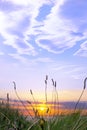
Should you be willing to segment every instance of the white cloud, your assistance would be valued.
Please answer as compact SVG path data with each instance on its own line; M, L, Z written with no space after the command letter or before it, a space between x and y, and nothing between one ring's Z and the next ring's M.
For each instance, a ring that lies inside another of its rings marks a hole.
M36 40L37 45L42 48L48 50L49 52L58 53L62 53L66 50L70 48L71 48L76 45L79 40L83 39L84 38L78 35L77 36L73 35L72 36L72 32L77 32L78 29L76 25L72 23L69 19L61 18L60 9L61 9L61 5L65 4L64 3L64 1L60 2L60 4L57 0L57 2L53 8L52 8L51 12L46 18L43 22L43 26L41 26L37 28L36 26L35 31L36 33L37 31L38 36ZM48 40L48 43L42 43L43 40ZM38 33L39 31L39 35Z
M30 4L27 8L24 4L25 3L26 3L26 2L18 0L19 1L10 1L12 2L19 2L20 5L23 2L25 2L23 3L23 8L22 6L20 11L20 9L18 10L13 10L12 12L8 12L7 15L4 11L0 11L0 32L2 36L5 40L3 43L7 45L9 45L16 49L19 54L26 54L35 55L37 54L34 47L33 47L31 43L29 43L28 30L29 32L30 25L31 23L32 22L28 21L29 22L27 26L25 23L26 21L23 20L25 20L26 16L27 17L29 18L27 20L29 19L30 20L33 14L36 15L38 10L35 7L35 11L34 8L33 4L32 2L32 7ZM20 38L23 43L24 41L24 44L28 47L27 49L23 48L21 49L16 42L20 41ZM25 21L24 22L25 25L26 26L22 25L23 23L21 22ZM19 3L15 3L17 4ZM36 13L34 14L34 13L34 12Z
M64 63L63 64L61 63L61 64L56 64L57 65L51 66L53 71L56 73L57 72L57 73L60 73L60 75L62 75L62 78L64 76L64 77L72 78L72 79L81 79L86 76L86 67L83 66L77 65L76 64L74 65L74 64L67 64L67 63ZM64 65L63 65L64 64Z
M17 60L24 64L26 64L28 67L28 65L31 66L37 65L39 62L46 63L53 63L53 60L47 57L42 57L31 59L26 59L28 58L21 56L23 55L18 54L14 53L16 54L10 54L12 53L8 54L8 55Z
M86 76L86 72L85 74L86 70L87 69L83 66L74 66L76 67L67 68L67 71L66 69L65 74L69 75L70 77L77 80L77 79L81 79Z
M59 32L59 34L57 37L56 33L57 35L58 33L57 31L54 35L50 34L52 35L46 35L48 36L44 35L38 36L38 38L36 40L37 45L42 48L48 50L49 52L58 53L62 53L66 50L73 47L75 44L76 46L76 41L80 40L80 37L75 37L75 38L68 33L63 34L61 31L61 35Z
M4 10L0 11L0 32L2 36L5 40L3 43L6 45L9 45L16 49L17 53L20 55L24 54L31 55L35 55L37 54L37 50L36 49L30 40L32 34L34 36L36 44L41 48L46 50L50 52L58 54L58 53L62 53L68 49L71 48L77 44L77 42L86 38L86 30L83 32L80 33L84 35L78 35L79 30L79 26L73 22L74 17L72 18L63 17L61 13L61 8L63 11L63 8L62 8L65 4L67 0L59 0L61 1L54 0L56 1L50 0L26 0L6 0L6 2L10 2L14 4L14 5L18 7L20 6L20 8L16 10L13 9L12 11L6 13ZM50 12L42 22L39 22L36 18L39 14L40 9L44 4L51 5L49 4L53 4L53 5ZM21 48L19 45L20 40L27 47ZM80 25L84 24L84 20L83 23L80 19ZM81 49L77 52L81 51L80 52L84 50L85 49Z
M85 14L82 14L85 16L81 18L79 16L77 21L76 17L69 18L61 16L61 6L63 6L64 5L66 1L62 0L63 1L56 1L55 7L54 5L51 11L51 12L42 23L38 22L35 23L35 20L32 26L33 28L33 33L38 35L36 39L36 42L38 46L50 52L55 53L62 53L66 50L73 47L77 44L79 44L76 42L80 42L78 41L86 39L87 34L87 30L82 28L82 26L83 28L86 24L83 18L86 18ZM80 5L78 9L82 13L80 9ZM68 8L67 11L69 12ZM86 53L85 50L84 53ZM40 25L42 26L37 26ZM78 22L79 20L79 24Z
M44 3L48 3L53 1L51 0L39 0L35 1L37 0L31 0L33 1L29 0L24 1L26 0L7 0L5 1L9 1L15 4L20 5L26 6L31 5L31 6L34 5L34 6L43 4Z
M86 41L80 45L80 49L73 55L79 55L80 56L87 57L87 41Z
M14 48L15 48L17 52L19 55L23 54L32 55L36 55L37 53L37 51L36 51L34 46L30 42L30 35L32 35L34 31L33 32L34 28L33 30L33 25L35 22L38 26L39 25L42 23L38 23L35 19L38 15L39 11L39 8L44 4L51 4L49 3L53 1L47 0L36 0L38 1L34 0L25 0L27 1L23 0L6 0L5 2L10 2L14 4L14 5L18 7L17 10L13 10L9 12L4 12L4 10L1 10L0 13L0 32L2 36L5 40L4 40L3 44L8 45L9 45ZM24 46L27 46L27 48L22 48L18 45L20 41L21 38L22 43L26 45ZM4 4L4 2L3 0L2 4ZM19 7L20 4L20 9Z
M22 62L22 63L26 63L28 61L20 55L18 54L7 54L12 57L13 57L13 58L18 60Z
M8 14L8 15L2 12L0 12L0 22L1 20L0 29L1 27L0 32L1 34L5 40L4 40L3 44L12 46L14 48L17 50L17 53L22 54L36 55L36 53L34 47L28 42L27 41L27 37L24 36L25 35L24 32L24 30L18 27L18 23L19 25L20 23L23 19L24 12L20 11L18 12L20 13L16 12L15 12L11 14L12 13ZM23 48L20 48L18 45L19 40L20 42L20 38L23 43L24 41L24 43L27 47L27 49ZM14 31L22 33L23 37L18 36L15 32L15 34L10 33L13 32L14 32ZM23 32L21 32L22 30Z

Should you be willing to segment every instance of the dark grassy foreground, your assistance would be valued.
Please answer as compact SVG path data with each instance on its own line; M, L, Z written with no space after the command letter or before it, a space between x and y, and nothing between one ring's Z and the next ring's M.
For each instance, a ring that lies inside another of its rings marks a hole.
M30 123L25 120L27 119L23 116L19 114L18 110L13 110L15 109L10 108L10 106L3 104L4 105L0 104L0 130L27 130L29 126ZM15 129L10 129L13 128Z
M81 112L77 112L69 115L64 115L66 116L61 115L60 117L55 117L52 119L47 120L41 119L40 118L34 119L31 121L27 121L25 116L24 118L24 116L19 114L18 110L15 110L11 108L9 107L11 106L5 105L0 104L0 130L87 130L87 116L83 116L82 117Z
M82 115L82 111L84 110L78 111L77 112L77 107L86 88L86 84L87 76L84 80L84 85L81 93L80 96L77 101L74 109L72 114L63 115L59 115L59 100L58 93L56 87L56 81L55 81L52 79L53 90L55 91L55 100L53 101L54 105L58 104L57 110L58 108L58 115L60 116L55 116L54 114L53 118L45 119L44 117L42 118L39 116L37 116L38 110L32 107L33 110L35 115L35 118L32 118L32 120L27 120L27 118L20 114L18 110L14 109L11 108L9 102L9 94L7 94L7 103L0 103L0 130L87 130L87 114L86 116ZM15 93L19 100L22 104L26 111L26 106L24 104L21 100L17 92L16 88L16 84L13 80L14 88ZM46 105L47 103L47 89L48 77L46 74L45 85L45 95ZM35 103L34 95L33 94L32 90L30 90L30 93L33 99L34 103ZM49 107L47 107L47 109L46 113L48 114L49 110ZM28 101L29 104L32 105L32 103ZM29 109L28 112L30 115ZM55 111L55 106L54 109Z

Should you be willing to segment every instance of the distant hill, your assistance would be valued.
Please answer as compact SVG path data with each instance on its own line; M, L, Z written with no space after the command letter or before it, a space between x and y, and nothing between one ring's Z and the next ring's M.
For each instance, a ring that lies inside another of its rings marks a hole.
M65 101L63 102L59 102L60 107L58 108L65 109L74 109L76 104L76 102L70 101ZM80 101L78 105L77 104L77 109L87 109L87 101ZM12 105L18 106L22 106L22 105L19 100L14 99L14 100L9 99L11 100L8 102ZM3 102L1 101L6 102L7 100L3 98L0 98L0 102ZM27 105L27 103L24 99L23 102L22 100L23 104ZM52 102L48 102L48 104L52 104ZM42 102L39 102L35 104L39 104ZM56 104L58 105L57 102ZM32 101L32 103L33 103L33 102Z

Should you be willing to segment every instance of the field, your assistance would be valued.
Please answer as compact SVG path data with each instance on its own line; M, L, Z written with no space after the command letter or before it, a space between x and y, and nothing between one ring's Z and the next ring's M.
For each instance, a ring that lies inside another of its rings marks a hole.
M55 116L55 117L47 119L43 117L38 117L30 119L32 120L27 120L27 117L20 114L18 110L10 108L11 107L7 105L9 104L2 104L1 102L0 107L0 130L87 130L87 116L83 115L81 115L81 111L78 111L74 113L66 115Z
M5 100L0 101L0 130L87 130L87 114L85 113L84 112L84 105L80 110L78 107L80 103L81 98L85 90L86 86L86 82L87 78L85 78L84 82L84 86L83 88L80 96L75 104L74 108L73 108L72 112L65 113L60 113L60 105L58 95L58 93L56 89L56 81L55 83L52 78L52 81L54 89L54 96L55 96L53 101L50 107L48 104L47 97L47 78L46 76L45 85L45 95L46 101L44 105L39 104L35 104L35 99L32 90L30 90L30 93L33 99L34 106L32 103L33 102L28 101L26 102L30 105L33 112L33 116L32 114L28 108L20 98L20 97L17 92L16 88L16 84L14 81L14 89L17 97L22 106L28 113L27 115L20 112L19 109L16 108L11 106L10 99L9 100L9 95L7 92L7 99ZM16 101L15 103L17 103Z

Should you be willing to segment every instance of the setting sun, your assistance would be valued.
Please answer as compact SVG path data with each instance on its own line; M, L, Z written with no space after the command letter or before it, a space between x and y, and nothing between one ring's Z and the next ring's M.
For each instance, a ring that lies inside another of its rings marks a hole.
M46 104L43 103L38 105L38 109L39 115L43 116L46 115L47 110L48 108Z
M43 111L46 109L44 107L40 107L40 110Z

